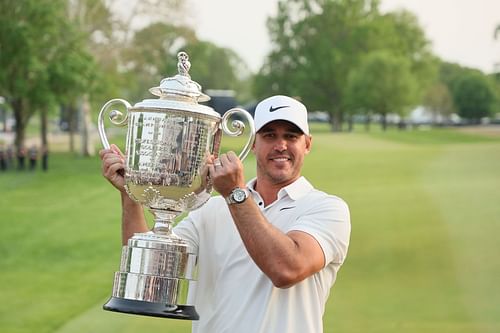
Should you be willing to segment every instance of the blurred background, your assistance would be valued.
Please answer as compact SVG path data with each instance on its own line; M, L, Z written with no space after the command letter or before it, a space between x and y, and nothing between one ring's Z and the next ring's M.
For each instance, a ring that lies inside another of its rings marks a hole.
M136 331L189 332L189 323L102 312L101 307L111 292L112 276L120 261L119 197L100 175L96 121L101 105L113 98L123 98L134 104L152 96L147 89L159 85L160 79L177 74L177 52L187 51L192 65L190 75L212 99L207 104L222 114L235 105L253 111L258 100L277 93L295 96L307 105L314 136L314 153L309 156L303 172L319 188L342 197L352 206L353 230L350 255L333 289L324 319L326 332L500 332L500 291L495 278L500 275L498 231L500 226L500 3L495 0L380 0L203 1L197 0L0 0L0 255L0 332L129 332ZM109 128L110 141L124 147L124 129ZM240 148L240 139L223 139L223 150ZM256 174L252 156L245 161L248 178Z

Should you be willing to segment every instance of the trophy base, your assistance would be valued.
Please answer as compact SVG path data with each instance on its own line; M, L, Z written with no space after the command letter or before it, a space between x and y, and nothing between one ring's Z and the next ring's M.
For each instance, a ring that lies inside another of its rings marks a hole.
M102 305L104 310L124 313L167 318L190 320L198 320L199 316L194 307L195 306L183 305L175 305L171 306L164 304L133 300L115 297L111 297L106 304Z

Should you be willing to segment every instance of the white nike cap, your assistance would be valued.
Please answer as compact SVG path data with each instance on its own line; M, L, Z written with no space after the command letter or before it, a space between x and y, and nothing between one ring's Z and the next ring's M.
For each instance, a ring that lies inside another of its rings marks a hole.
M288 121L296 125L304 134L309 135L309 130L307 114L307 109L302 103L295 99L287 96L280 95L276 95L263 100L256 106L254 118L256 132L258 132L262 127L271 122L277 120L283 120Z

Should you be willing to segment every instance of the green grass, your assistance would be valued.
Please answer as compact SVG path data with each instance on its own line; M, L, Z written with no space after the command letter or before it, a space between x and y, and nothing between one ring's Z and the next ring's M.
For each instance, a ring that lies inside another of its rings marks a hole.
M313 151L306 159L304 174L319 188L342 197L350 204L353 226L349 256L331 293L324 318L325 332L440 332L500 332L500 288L497 281L500 274L498 235L500 231L500 140L448 130L332 134L314 127ZM120 216L118 195L100 175L98 158L83 159L64 154L52 155L50 172L12 172L0 174L0 227L2 239L0 243L0 332L12 333L45 332L69 333L86 332L190 332L190 322L118 314L100 310L112 289L112 277L120 261ZM225 142L226 146L239 151L241 139ZM246 162L249 177L254 174L252 155Z

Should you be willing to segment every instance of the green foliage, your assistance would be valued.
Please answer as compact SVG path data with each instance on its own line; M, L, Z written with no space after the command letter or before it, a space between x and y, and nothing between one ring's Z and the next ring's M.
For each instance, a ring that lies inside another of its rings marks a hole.
M198 40L193 30L189 27L174 25L158 22L149 25L135 33L131 45L123 50L122 60L125 65L124 76L128 78L123 93L132 100L139 100L145 98L152 98L147 88L158 85L163 78L177 75L177 53L182 50L188 53L192 65L189 73L194 81L198 82L204 89L226 89L241 90L242 81L249 72L242 60L231 50L219 47L212 43Z
M427 82L433 82L435 74L435 63L426 38L414 15L407 12L400 12L383 15L378 10L379 1L361 0L344 0L310 1L294 0L296 1L279 1L276 17L270 19L268 25L273 47L264 65L255 80L255 90L257 95L264 96L276 93L282 93L300 97L313 110L325 110L331 113L335 128L339 129L342 116L348 107L346 83L350 72L357 68L365 55L370 52L386 50L397 58L406 58L409 63L407 67L413 78L413 92L414 100L420 98ZM395 73L381 73L380 81L389 80L394 77ZM386 94L386 99L398 99L397 93ZM402 104L395 100L394 105Z
M492 115L493 108L496 101L496 94L492 82L488 77L483 74L475 73L470 73L459 78L455 84L454 87L455 102L460 116L464 118L469 119L475 122L479 122L480 118L490 116Z
M500 100L498 77L495 75L488 76L479 70L460 66L457 64L442 62L440 68L439 78L448 88L452 95L454 105L460 116L472 122L478 122L481 117L492 116L495 111L498 107Z
M437 60L430 50L431 45L418 21L416 16L412 12L402 10L381 15L376 16L371 25L369 30L368 37L370 45L370 49L381 50L388 50L394 55L406 58L409 62L412 75L415 77L417 85L416 96L421 97L425 90L435 79L437 75Z
M268 27L273 44L273 48L258 76L256 89L260 96L276 93L285 93L291 95L301 96L311 108L328 110L332 107L336 108L340 106L341 91L342 87L340 80L346 77L346 73L355 61L359 51L365 51L364 44L357 36L362 34L363 24L372 13L372 8L365 5L369 1L328 1L324 2L288 1L280 1L277 17L268 20Z
M68 20L65 1L59 0L52 1L44 0L27 0L25 1L4 1L0 3L0 17L2 24L0 30L0 66L2 70L0 74L0 94L6 96L13 109L16 122L16 146L21 147L24 142L24 130L30 117L37 111L46 109L56 103L74 99L84 89L88 88L93 64L92 59L85 50L80 32Z
M204 89L230 89L234 90L238 88L242 79L249 76L249 70L246 66L241 58L233 51L229 49L220 47L210 42L198 41L193 43L189 43L183 48L190 56L193 60L193 64L191 74L194 80L201 84Z
M455 110L453 100L451 93L448 88L445 84L441 82L437 82L429 87L423 99L422 104L428 108L433 114L434 120L436 120L438 114L446 118L450 116Z
M148 89L158 85L163 78L173 76L177 73L177 57L176 53L178 46L197 39L194 32L191 28L175 26L165 23L154 23L138 31L133 36L132 43L123 50L122 60L126 69L123 74L127 79L122 92L128 98L135 101L144 98L152 98Z
M356 110L365 110L365 112L374 112L383 116L383 119L389 113L393 113L404 115L408 109L417 103L416 93L417 87L416 78L412 75L409 61L405 58L396 56L386 51L371 52L364 58L356 69L352 70L348 80L347 88L348 86L347 98L350 107Z
M494 84L495 98L495 102L493 108L493 114L497 115L500 114L500 71L499 73L495 73L491 74L488 76L492 81Z

